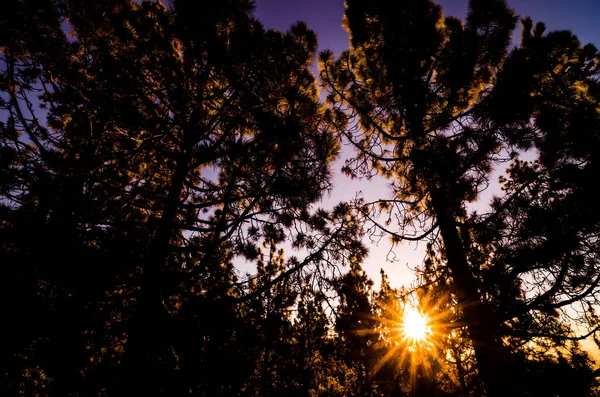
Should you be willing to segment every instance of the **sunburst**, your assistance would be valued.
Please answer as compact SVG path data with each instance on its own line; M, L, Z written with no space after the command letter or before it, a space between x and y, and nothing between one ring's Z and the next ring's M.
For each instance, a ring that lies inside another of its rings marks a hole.
M407 369L410 377L409 391L414 389L419 378L433 377L432 366L443 368L448 365L446 358L446 348L444 340L448 337L447 333L448 327L455 327L455 324L448 323L448 319L452 314L447 307L449 303L443 298L433 300L428 294L416 299L408 299L382 307L383 327L373 332L383 332L380 342L380 346L386 346L387 350L374 367L376 373L385 366L395 366L399 371ZM451 373L446 374L452 381L456 381Z
M425 314L421 314L417 309L410 307L405 310L402 322L401 331L404 339L405 339L410 343L416 343L424 341L431 335L431 328L429 325L429 319Z

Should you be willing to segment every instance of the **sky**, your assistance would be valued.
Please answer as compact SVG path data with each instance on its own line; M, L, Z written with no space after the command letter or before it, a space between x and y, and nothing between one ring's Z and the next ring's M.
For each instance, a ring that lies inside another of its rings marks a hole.
M330 49L336 55L348 48L349 42L348 34L342 27L344 8L344 0L255 0L256 8L254 15L268 28L286 31L295 21L303 21L316 32L319 40L319 51ZM583 44L591 42L600 47L600 0L508 0L511 6L520 17L531 16L534 22L541 21L545 23L548 31L568 29L573 31ZM409 284L414 278L412 269L421 264L424 257L425 244L407 244L395 249L393 253L388 252L391 247L387 240L381 240L378 245L369 244L370 255L363 264L364 269L378 286L380 268L389 275L392 285L396 287ZM334 190L321 202L323 207L332 207L335 203L353 198L358 193L367 199L386 197L389 190L386 182L381 180L367 181L351 180L340 173L344 156L351 156L351 149L345 148L342 152L342 157L334 166L335 171ZM468 0L441 0L437 2L443 7L445 15L464 18L467 12ZM513 37L517 40L520 35L517 30Z
M262 21L266 27L285 31L294 21L304 21L318 34L320 49L329 48L337 54L348 47L348 36L341 26L344 9L343 0L255 0L256 6L255 16ZM600 0L508 0L510 4L520 17L531 16L535 22L542 21L552 30L569 29L576 33L584 43L593 42L600 45ZM445 15L464 17L467 9L468 0L442 0L437 3L442 5Z

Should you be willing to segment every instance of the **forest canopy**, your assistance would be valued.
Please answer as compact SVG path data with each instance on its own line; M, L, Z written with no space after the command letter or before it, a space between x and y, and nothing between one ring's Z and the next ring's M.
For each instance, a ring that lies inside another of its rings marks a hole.
M0 21L0 299L4 332L0 347L0 391L3 395L64 396L162 395L229 396L598 396L600 370L579 342L592 339L600 348L600 211L596 203L596 178L600 173L600 52L568 31L546 31L544 23L517 16L504 0L471 0L465 20L445 15L440 5L428 0L346 0L344 21L352 45L339 55L318 50L317 35L302 21L283 31L267 29L255 17L253 0L202 2L175 0L168 7L160 2L119 0L7 0ZM377 289L362 267L373 235L388 237L396 248L406 241L419 241L428 248L412 284L396 289L382 270ZM342 171L353 178L384 177L392 189L371 202L355 195L328 209L320 200L333 188L334 163L343 144L354 149ZM499 176L500 188L487 205L473 207ZM519 22L522 34L518 43L510 43Z

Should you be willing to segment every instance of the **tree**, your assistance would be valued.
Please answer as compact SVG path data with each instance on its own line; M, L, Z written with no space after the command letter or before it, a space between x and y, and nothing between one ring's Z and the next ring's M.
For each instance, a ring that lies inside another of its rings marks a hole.
M345 395L354 396L366 396L377 395L377 387L373 381L376 364L378 335L371 297L371 290L373 283L367 276L357 261L350 265L350 270L340 279L337 288L339 296L339 305L336 311L335 329L339 339L337 343L338 353L343 361L347 366L344 379Z
M328 51L321 55L321 78L331 92L328 98L340 119L349 118L355 123L341 132L356 149L356 157L347 162L345 171L353 176L371 176L378 173L392 180L393 197L370 203L358 203L364 219L390 235L393 242L430 240L438 260L429 271L439 281L442 274L452 277L449 290L461 312L460 323L465 325L476 356L477 370L488 396L523 394L517 383L506 382L498 375L511 368L509 352L519 341L579 339L587 335L573 334L573 325L555 311L582 304L578 319L587 324L590 335L598 329L595 305L598 288L597 232L599 220L594 206L583 199L592 197L589 178L597 160L591 155L598 142L598 52L593 45L582 46L570 32L554 32L544 36L542 23L532 32L532 22L525 18L521 46L509 52L510 37L518 18L504 1L470 1L466 21L443 16L441 7L430 1L346 1L345 25L351 36L351 49L335 60ZM503 196L494 199L489 214L480 209L469 215L469 207L490 184L492 173L511 161ZM520 157L529 149L538 159L526 164ZM379 213L388 213L388 222L376 222ZM575 215L575 208L583 205L591 210ZM534 328L545 321L546 331Z
M316 49L316 35L300 22L287 32L267 31L252 16L252 1L236 0L206 4L200 14L189 1L175 1L171 11L159 2L49 0L42 2L10 0L0 21L1 106L6 118L1 120L0 231L2 238L2 302L7 323L16 324L10 336L3 341L3 385L9 395L26 388L62 395L136 392L183 394L201 390L195 370L213 368L205 361L241 346L234 336L244 325L241 306L306 268L320 266L323 273L352 256L359 260L366 254L355 218L343 206L330 213L308 211L330 185L330 164L340 150L331 130L336 121L319 102L315 79L309 68ZM307 253L304 259L289 258L284 272L253 290L235 274L234 263L242 258L254 261L263 240L279 243L286 240ZM209 371L204 378L217 396L231 394ZM212 325L209 318L217 313L225 315L223 321Z
M343 395L343 381L339 375L345 373L344 363L336 358L336 343L339 339L331 336L332 330L331 317L326 313L327 297L315 284L317 274L312 274L298 279L298 289L300 293L297 304L297 314L294 319L292 332L294 337L293 352L293 362L296 366L292 373L288 373L288 377L294 380L295 388L295 395L301 396L338 395Z

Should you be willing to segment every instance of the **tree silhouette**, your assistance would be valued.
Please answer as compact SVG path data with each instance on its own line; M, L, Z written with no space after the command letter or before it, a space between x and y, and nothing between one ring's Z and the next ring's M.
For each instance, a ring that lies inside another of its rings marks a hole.
M249 364L234 351L243 347L233 335L245 327L242 306L312 265L327 267L352 255L359 261L366 252L359 242L360 230L347 211L309 213L310 207L330 185L330 165L339 148L330 130L335 121L318 100L315 78L308 69L316 49L316 35L300 22L285 33L265 30L251 15L253 3L243 0L209 4L198 14L191 2L176 1L172 10L155 2L103 1L48 1L39 3L10 1L1 23L2 107L8 116L2 122L2 270L6 286L1 294L7 323L16 325L3 343L2 354L11 358L2 371L7 392L27 387L62 395L73 393L199 393L205 386L209 395L229 395L238 384L217 373L210 363L229 353L246 372ZM262 240L276 244L288 239L307 253L305 260L290 258L279 276L253 289L235 275L233 262L242 258L255 261Z
M374 351L378 337L374 331L375 327L372 304L370 298L370 291L372 284L362 269L359 263L355 262L351 264L350 270L339 281L338 291L340 299L335 326L335 330L339 336L338 348L343 362L347 363L345 386L345 394L352 396L368 396L375 393L372 381L373 371L375 364Z
M340 131L356 149L356 157L348 161L344 170L352 176L373 176L376 172L392 180L393 197L370 203L358 202L365 220L391 236L393 242L429 240L438 260L430 263L427 273L442 285L446 276L452 280L446 291L454 296L462 314L457 321L466 326L476 357L477 369L488 396L521 394L518 382L506 382L497 374L511 372L509 350L520 343L540 343L536 338L553 341L584 338L599 329L594 307L598 290L597 235L598 218L588 190L595 162L591 154L598 142L598 52L591 44L583 47L571 32L553 32L543 36L543 24L538 24L533 32L530 19L524 19L521 46L509 52L510 37L518 18L504 1L470 1L466 22L443 16L441 7L430 1L372 2L346 0L345 23L351 37L351 49L335 60L329 51L321 54L321 78L331 91L328 100L341 118L351 119L350 128ZM490 184L493 172L509 161L510 165L503 183L504 195L494 199L489 213L482 209L469 214L469 207ZM588 327L588 333L574 335L573 324L564 320L575 304L581 305L576 318ZM520 157L529 150L537 159L527 162ZM378 214L387 214L388 222L377 221Z

